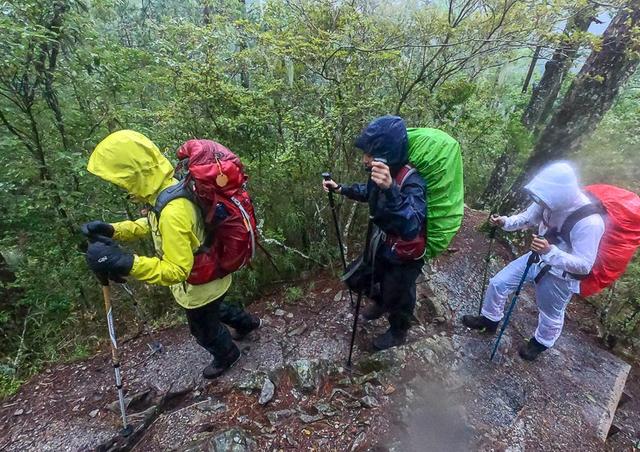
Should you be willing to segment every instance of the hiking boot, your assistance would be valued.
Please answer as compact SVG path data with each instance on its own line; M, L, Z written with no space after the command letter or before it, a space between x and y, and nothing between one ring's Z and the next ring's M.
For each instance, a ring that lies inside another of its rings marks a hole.
M236 346L234 350L228 358L221 362L214 358L211 363L206 367L204 369L202 373L205 379L215 379L221 375L227 370L237 363L240 358L241 354L238 348Z
M480 316L464 315L462 318L462 323L469 328L479 330L484 333L495 333L498 327L499 321L493 321L481 315Z
M379 304L374 302L370 302L363 310L361 314L364 320L369 321L375 320L383 316L385 311Z
M373 341L373 345L376 350L384 350L393 347L403 345L406 341L407 331L392 331L390 327L385 333L377 337Z
M549 348L541 344L533 336L527 343L519 348L519 354L522 359L529 361L533 361L544 351Z
M241 341L246 338L248 334L262 327L264 321L259 317L255 315L250 315L251 319L250 327L247 329L234 329L231 335L234 340Z

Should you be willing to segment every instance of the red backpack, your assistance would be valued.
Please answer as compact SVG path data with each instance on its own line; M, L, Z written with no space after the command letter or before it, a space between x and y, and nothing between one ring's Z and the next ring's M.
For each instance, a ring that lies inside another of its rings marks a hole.
M219 143L209 140L189 140L178 149L177 154L180 161L176 169L176 174L187 171L180 183L164 190L160 193L153 209L159 219L162 210L171 200L182 197L187 198L199 206L202 213L205 227L205 240L194 256L194 263L187 282L193 285L203 284L223 277L247 265L254 256L257 243L255 214L252 202L246 189L247 176L240 160L234 153Z
M614 186L602 184L598 184L584 187L587 194L593 202L573 212L565 221L559 233L562 238L567 244L571 245L570 232L578 221L596 213L603 214L605 222L605 231L600 242L596 259L591 271L588 275L571 275L580 280L580 295L584 297L590 296L598 293L610 285L624 273L636 250L640 245L640 198L635 193Z

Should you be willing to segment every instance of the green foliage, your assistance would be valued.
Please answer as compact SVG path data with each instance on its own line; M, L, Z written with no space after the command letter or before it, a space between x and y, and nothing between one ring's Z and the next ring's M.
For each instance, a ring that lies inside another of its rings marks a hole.
M622 338L632 338L639 339L640 333L640 259L635 259L628 269L625 275L617 283L611 299L611 304L606 307L604 323L607 333L615 335Z
M637 74L618 98L611 110L606 114L597 130L584 144L578 155L583 176L586 183L606 183L618 185L636 192L640 192L640 154L638 150L640 143L640 135L630 132L640 130L640 74ZM606 165L601 164L606 157Z
M299 300L303 297L303 289L297 286L293 286L288 288L287 289L285 293L285 298L288 303L294 303Z
M0 399L13 395L20 387L23 381L16 379L12 376L6 375L4 373L0 373Z

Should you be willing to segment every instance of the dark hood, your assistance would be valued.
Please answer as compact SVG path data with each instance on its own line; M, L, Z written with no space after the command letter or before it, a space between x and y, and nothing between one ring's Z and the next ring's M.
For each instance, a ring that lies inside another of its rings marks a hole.
M406 127L403 119L397 116L387 115L375 119L365 128L355 142L355 146L364 152L370 154L375 158L382 158L386 159L389 166L396 169L400 167L408 162L408 140Z

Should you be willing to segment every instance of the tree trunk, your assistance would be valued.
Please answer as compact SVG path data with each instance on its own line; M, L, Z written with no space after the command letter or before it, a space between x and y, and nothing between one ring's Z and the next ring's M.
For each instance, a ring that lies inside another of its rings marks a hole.
M522 123L529 131L533 131L541 126L550 113L558 94L565 76L572 65L575 58L581 42L572 38L576 32L583 32L587 30L595 15L595 7L587 6L576 13L567 23L564 30L565 37L564 44L555 51L551 60L546 63L544 73L539 83L534 86L528 105L522 117ZM476 206L482 208L489 206L495 207L503 190L512 163L518 152L518 147L511 143L507 143L505 150L499 158L493 170L486 187ZM529 82L524 82L526 87ZM534 55L534 61L538 57Z
M250 89L250 78L248 70L246 63L242 62L240 70L241 86L246 89ZM248 18L248 14L246 0L240 0L242 7L242 13L244 19ZM241 38L239 44L240 53L248 48L247 41L243 38Z
M52 36L52 39L41 45L39 59L34 65L37 72L43 83L43 96L54 115L56 126L60 135L64 150L68 152L70 149L69 141L66 134L63 116L55 89L53 85L54 76L61 48L63 22L65 13L68 11L68 7L64 2L58 1L53 6L53 17L47 27Z
M517 147L509 140L506 145L504 150L496 162L484 191L478 202L473 206L476 208L494 207L499 200L499 197L506 179L511 163L517 152Z
M625 7L621 8L604 33L601 49L592 52L569 89L562 103L538 138L535 146L520 175L513 184L506 200L502 203L501 210L506 212L521 206L526 202L526 197L520 189L543 165L551 161L566 157L579 148L583 140L594 131L604 115L611 107L620 89L637 68L640 61L640 41L637 34L637 28L640 24L640 2L636 0L627 3Z
M537 45L535 49L525 80L523 85L522 92L523 94L527 92L529 84L537 63L541 49L541 45Z
M595 7L587 6L575 14L572 19L567 22L564 32L565 36L563 45L556 49L551 60L546 63L544 73L539 83L534 86L530 100L523 116L523 124L530 130L540 127L550 113L561 87L563 81L573 63L581 43L580 40L572 39L577 32L585 32L594 19Z
M205 0L203 3L202 13L203 19L203 24L206 25L210 25L211 23L211 9L210 4L208 0Z

